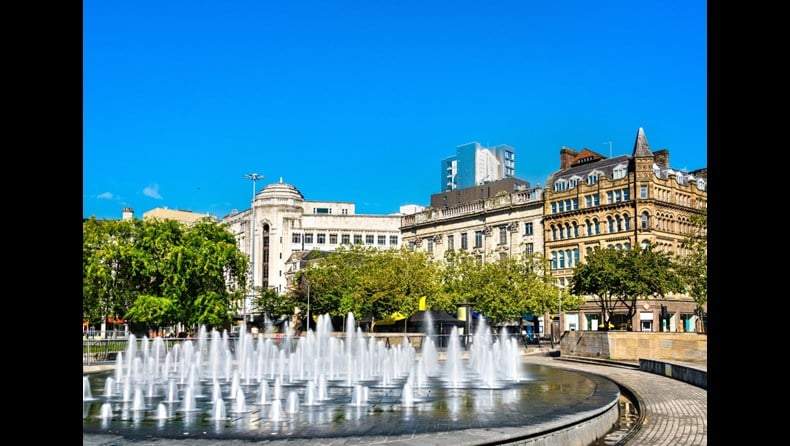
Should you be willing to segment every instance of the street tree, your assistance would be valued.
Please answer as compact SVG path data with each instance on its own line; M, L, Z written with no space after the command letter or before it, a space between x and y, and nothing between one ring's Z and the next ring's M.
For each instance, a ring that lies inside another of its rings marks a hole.
M680 291L681 284L669 254L654 250L650 244L643 248L627 250L618 250L611 248L593 250L586 259L575 267L571 285L572 292L576 294L594 296L601 310L603 330L608 330L614 314L619 310L625 309L625 318L628 330L633 330L631 321L636 312L636 301L640 299L663 296L667 293Z
M691 224L690 229L682 243L682 253L676 257L676 265L686 291L696 304L696 312L700 317L703 313L703 308L707 301L707 211L705 208L702 213L691 217ZM703 331L701 318L697 318L696 332Z
M128 318L132 323L153 327L182 323L191 326L204 324L211 327L226 326L231 320L231 304L241 297L246 280L248 260L238 249L232 234L219 224L206 219L197 222L189 227L174 220L98 220L91 218L83 223L83 313L94 322L97 315L103 319L109 316Z

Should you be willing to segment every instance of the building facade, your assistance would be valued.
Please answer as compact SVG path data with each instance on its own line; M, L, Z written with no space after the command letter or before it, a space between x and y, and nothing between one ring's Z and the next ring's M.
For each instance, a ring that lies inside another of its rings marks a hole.
M196 222L203 219L208 219L213 222L217 222L219 220L216 216L209 214L202 214L187 210L182 210L168 209L166 206L161 208L155 208L143 213L143 219L146 220L152 219L165 220L175 220L190 226ZM126 209L124 209L124 213L126 216ZM131 215L131 209L129 209L130 213Z
M510 146L503 144L488 148L481 146L477 141L456 146L456 155L443 159L441 163L441 186L439 191L447 191L468 188L498 180L515 177L515 150Z
M654 153L650 150L644 130L639 128L631 155L609 157L584 149L579 152L564 146L560 151L560 169L549 176L544 194L543 224L545 253L560 286L569 286L575 265L585 260L585 256L595 248L631 249L651 244L657 249L673 255L681 253L682 243L692 228L691 219L693 215L701 214L707 206L707 168L687 173L672 169L669 164L669 151L665 149ZM662 299L653 299L637 302L637 310L634 320L628 321L616 313L613 323L617 327L630 323L635 331L693 331L696 321L696 303L687 295L670 295ZM563 330L596 330L599 326L601 309L595 301L589 301L577 312L567 312L561 322ZM660 318L662 305L667 308L668 318Z
M438 208L430 207L420 212L402 216L400 228L404 245L410 249L424 251L437 260L442 260L447 251L462 250L473 254L484 261L491 256L506 257L527 255L544 251L541 225L543 209L543 190L539 188L529 188L529 184L525 183L526 189L515 192L499 191L493 194L489 191L499 189L495 183L477 186L469 200ZM501 181L511 185L506 179Z
M221 221L236 238L240 251L250 256L253 271L252 280L255 288L273 288L279 293L285 293L290 285L290 279L303 262L305 255L313 250L332 251L343 245L356 244L384 249L400 247L401 243L400 220L401 214L383 215L359 215L355 213L355 204L351 202L323 202L306 200L298 189L280 179L278 183L267 184L260 192L255 193L252 208L227 216ZM249 295L242 310L242 314L251 314L253 297Z

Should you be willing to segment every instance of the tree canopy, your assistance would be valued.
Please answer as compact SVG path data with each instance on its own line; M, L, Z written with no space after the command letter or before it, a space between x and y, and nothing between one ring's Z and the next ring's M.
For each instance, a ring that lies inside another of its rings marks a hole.
M611 319L616 310L620 308L626 308L627 329L632 330L630 322L635 314L637 300L664 295L670 292L682 291L682 284L670 256L663 252L656 251L649 245L643 249L619 250L611 248L594 250L586 256L586 260L575 267L571 285L572 293L594 296L601 310L603 319L602 324L603 330L608 330Z
M248 273L248 257L239 251L234 236L219 224L207 219L201 220L189 226L173 220L99 220L91 218L83 222L83 315L92 322L123 318L152 328L182 323L188 326L205 325L211 327L227 326L232 320L234 303L243 295Z

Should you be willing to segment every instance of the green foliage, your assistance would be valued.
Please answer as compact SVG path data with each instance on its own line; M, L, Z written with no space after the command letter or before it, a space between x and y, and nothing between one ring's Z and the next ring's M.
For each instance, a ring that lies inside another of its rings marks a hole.
M437 265L421 252L411 252L405 248L384 250L356 245L343 247L312 263L297 275L297 288L292 290L294 301L304 309L306 305L306 283L309 282L311 291L311 313L316 314L328 313L334 316L344 316L351 311L357 317L371 316L375 319L383 319L395 312L409 315L417 311L420 297L435 297L439 303L440 290L437 279Z
M83 223L83 315L91 321L100 321L110 316L127 318L135 322L167 325L179 322L189 325L226 326L231 320L231 305L242 296L247 277L248 259L238 250L234 237L222 226L207 219L199 221L189 227L173 220L99 220L92 218Z
M594 296L600 308L604 319L602 323L604 330L608 329L610 320L617 309L626 308L626 318L629 322L636 312L636 303L638 299L644 299L682 290L682 283L668 254L654 250L651 245L643 249L622 250L608 249L596 249L586 257L585 261L575 267L571 287L572 292L576 294Z
M682 244L684 253L676 258L677 269L682 279L685 290L695 301L699 310L707 303L707 213L704 209L702 214L693 216L691 220L691 230L687 235Z

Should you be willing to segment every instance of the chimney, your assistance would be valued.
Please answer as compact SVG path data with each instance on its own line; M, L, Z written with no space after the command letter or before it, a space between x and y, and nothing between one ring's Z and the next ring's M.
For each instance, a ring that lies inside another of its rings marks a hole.
M122 220L128 220L133 219L133 215L134 215L133 209L129 207L124 207L122 213Z
M668 149L662 149L654 152L654 162L660 165L664 166L669 167L669 153Z
M560 151L560 169L563 170L570 168L572 163L574 159L579 153L570 148L563 146Z

